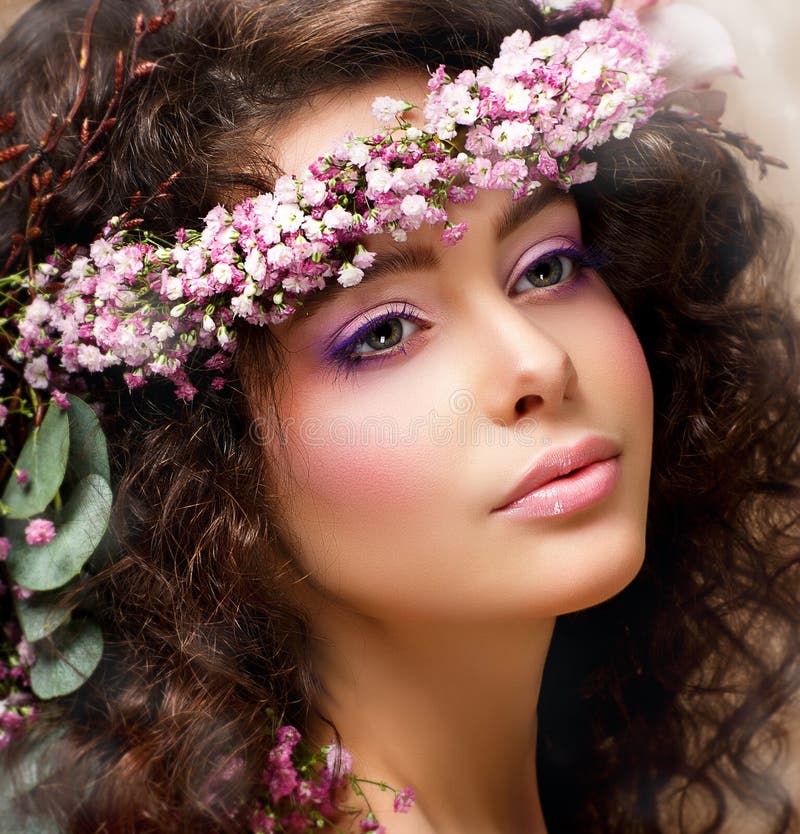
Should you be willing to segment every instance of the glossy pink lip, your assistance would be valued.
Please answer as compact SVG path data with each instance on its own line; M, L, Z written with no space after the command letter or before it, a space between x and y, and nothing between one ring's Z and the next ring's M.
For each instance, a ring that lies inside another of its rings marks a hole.
M615 487L620 475L620 465L617 459L621 452L619 445L610 439L594 435L585 438L570 446L554 448L543 453L517 484L492 512L511 511L529 516L561 515L584 507L605 496Z

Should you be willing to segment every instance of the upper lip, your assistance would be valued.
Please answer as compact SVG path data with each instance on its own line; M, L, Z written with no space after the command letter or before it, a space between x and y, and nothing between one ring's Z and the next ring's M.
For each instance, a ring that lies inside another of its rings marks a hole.
M619 444L611 439L597 435L591 435L581 439L573 444L549 449L540 456L494 510L500 510L554 479L596 462L614 457L622 453Z

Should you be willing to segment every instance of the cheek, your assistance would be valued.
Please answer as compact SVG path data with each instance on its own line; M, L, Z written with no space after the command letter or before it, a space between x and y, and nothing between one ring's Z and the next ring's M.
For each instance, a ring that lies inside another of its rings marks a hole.
M400 514L416 509L423 495L428 493L443 468L430 444L424 440L425 428L420 425L419 415L403 412L403 404L408 405L408 397L395 401L384 387L379 410L373 398L357 388L344 385L339 389L333 386L316 389L313 385L295 391L281 456L291 479L287 486L290 514L294 517L334 516L346 526L362 524L375 512Z
M651 378L645 355L632 324L607 286L598 280L598 295L593 306L578 309L575 321L577 332L587 334L580 341L580 348L586 370L583 382L591 388L598 404L602 402L619 412L631 409L630 416L638 418L637 423L649 430L652 422L653 395Z
M621 310L613 324L613 337L610 341L614 348L609 358L610 369L606 377L606 393L610 401L625 402L642 409L639 413L643 420L647 417L652 417L653 399L652 383L648 365L640 343L633 326Z

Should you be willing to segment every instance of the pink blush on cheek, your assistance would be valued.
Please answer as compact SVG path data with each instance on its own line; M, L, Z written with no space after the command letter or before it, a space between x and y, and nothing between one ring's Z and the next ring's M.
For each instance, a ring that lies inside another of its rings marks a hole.
M339 506L351 511L357 506L360 512L383 511L400 512L418 503L428 477L435 480L438 468L425 442L424 430L413 433L396 417L366 413L361 415L352 410L332 419L305 418L292 427L289 444L282 452L289 457L290 467L298 487L306 497L311 497L331 508Z

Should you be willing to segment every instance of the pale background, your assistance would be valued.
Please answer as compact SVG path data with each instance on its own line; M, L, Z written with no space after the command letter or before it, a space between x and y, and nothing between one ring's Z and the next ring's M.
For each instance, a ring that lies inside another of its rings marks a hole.
M729 93L729 105L724 121L727 128L745 132L761 143L769 154L781 158L790 165L789 172L771 169L767 179L757 185L757 190L768 205L780 209L796 229L800 230L800 61L800 14L795 0L690 0L694 4L706 8L725 24L733 38L744 80L733 77L721 79L717 84ZM31 0L0 0L0 33L4 30ZM796 282L800 296L800 274ZM752 166L753 177L758 176Z

